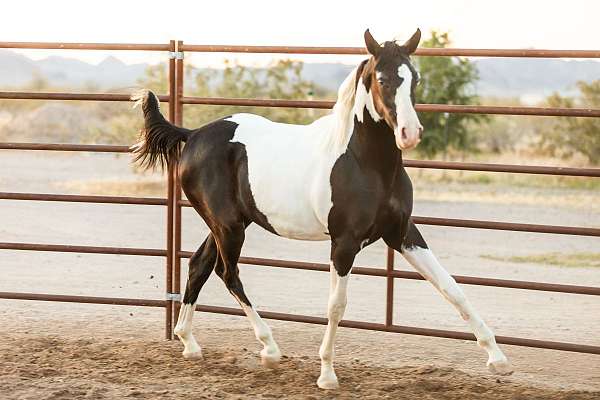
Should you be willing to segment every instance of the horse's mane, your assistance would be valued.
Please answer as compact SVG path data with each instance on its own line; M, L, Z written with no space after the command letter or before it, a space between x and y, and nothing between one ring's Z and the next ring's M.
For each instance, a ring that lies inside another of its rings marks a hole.
M352 70L342 83L339 88L336 102L333 108L332 116L333 120L332 127L325 144L329 152L333 152L341 155L346 149L352 133L354 116L353 111L356 89L356 77L358 66Z

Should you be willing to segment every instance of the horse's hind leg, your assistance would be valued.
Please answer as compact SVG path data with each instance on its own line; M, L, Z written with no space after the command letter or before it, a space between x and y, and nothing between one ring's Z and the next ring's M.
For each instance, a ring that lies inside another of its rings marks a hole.
M435 256L428 247L415 225L409 221L406 237L402 238L399 230L384 238L388 245L401 252L407 261L442 294L445 299L454 306L469 326L476 337L478 343L488 354L488 360L487 365L491 372L502 375L511 374L512 370L505 356L496 343L494 334L468 300L454 279L440 264Z
M188 359L198 359L202 358L201 348L196 341L192 332L192 323L196 302L201 289L209 277L214 268L217 261L217 247L213 235L209 234L205 241L189 260L189 273L184 296L177 323L174 332L180 339L184 345L183 356Z
M222 227L217 231L221 232L217 238L219 245L219 250L222 262L217 269L217 274L221 277L231 294L236 298L249 320L252 326L256 337L263 345L263 349L260 353L262 362L264 366L272 368L277 366L281 357L281 353L276 343L273 338L271 329L260 317L248 299L244 291L242 283L239 276L238 262L241 250L245 237L245 225L242 223L236 223L226 227Z

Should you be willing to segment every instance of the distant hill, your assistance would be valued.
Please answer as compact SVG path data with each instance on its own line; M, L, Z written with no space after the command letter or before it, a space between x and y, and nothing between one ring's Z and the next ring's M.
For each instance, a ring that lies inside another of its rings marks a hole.
M3 87L8 88L21 86L30 82L35 75L42 73L36 62L22 55L10 51L0 50L0 84Z
M35 61L17 53L9 51L0 51L0 85L5 88L14 88L23 86L32 81L34 77L44 77L51 85L71 87L80 87L87 84L93 84L103 88L110 88L135 85L137 79L142 76L148 65L144 63L128 65L114 57L108 57L96 66L76 59L54 56Z
M519 97L526 102L538 101L555 92L559 92L565 95L572 95L577 92L576 85L577 80L590 81L600 79L600 62L591 60L578 60L507 58L489 58L476 60L476 65L479 71L479 80L476 86L477 93L482 96L511 97Z
M591 81L600 78L600 62L592 61L540 59L483 58L474 61L479 71L480 79L476 86L477 93L482 96L507 97L519 97L527 103L538 101L555 91L569 95L576 92L575 83L579 80ZM35 77L43 77L53 85L77 88L91 83L102 89L116 88L134 86L138 78L142 77L148 65L143 63L128 65L113 56L109 57L97 65L91 64L70 58L55 56L36 61L10 51L0 51L0 87L7 89L20 87L30 82ZM305 63L303 73L305 78L326 89L335 91L346 75L352 70L353 66L331 63Z
M144 63L128 65L116 58L111 56L105 59L97 65L89 64L78 60L55 56L41 60L37 63L41 69L41 73L53 84L64 85L71 85L80 86L87 83L94 83L101 87L109 87L130 86L135 84L136 80L143 75L148 65Z

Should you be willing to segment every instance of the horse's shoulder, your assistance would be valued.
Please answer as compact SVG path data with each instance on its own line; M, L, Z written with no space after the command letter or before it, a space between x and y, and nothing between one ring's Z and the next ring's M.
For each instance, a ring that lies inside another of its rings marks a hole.
M408 216L412 213L413 197L413 189L412 182L410 178L403 167L401 167L396 176L389 201L389 206L393 214L400 214Z

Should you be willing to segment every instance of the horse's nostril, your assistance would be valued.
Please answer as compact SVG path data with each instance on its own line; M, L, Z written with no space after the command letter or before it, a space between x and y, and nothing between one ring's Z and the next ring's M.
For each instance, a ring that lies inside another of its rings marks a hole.
M406 140L407 139L406 128L407 127L403 127L402 130L402 139Z
M419 139L422 139L423 133L423 129L424 131L423 127L419 127L418 129L418 133Z

